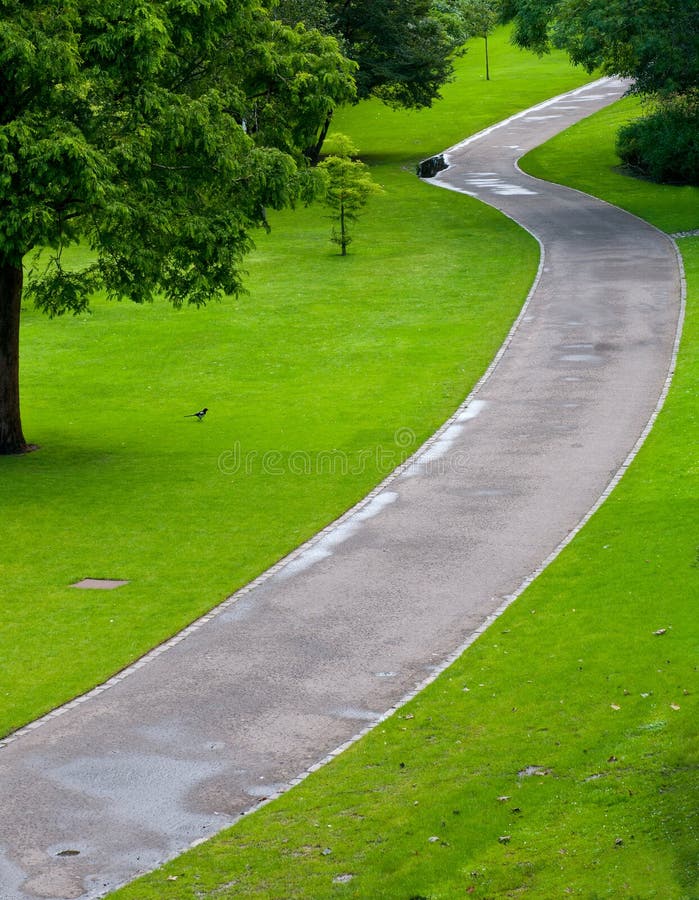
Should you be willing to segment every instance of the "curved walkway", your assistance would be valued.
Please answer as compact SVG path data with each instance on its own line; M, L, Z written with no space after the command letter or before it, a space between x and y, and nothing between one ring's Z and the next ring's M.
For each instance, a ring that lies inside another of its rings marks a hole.
M0 899L95 897L223 827L262 798L277 792L416 688L476 633L566 538L604 492L650 420L668 377L681 302L680 272L672 242L640 220L587 196L523 176L514 165L521 153L621 95L624 85L606 80L544 104L448 151L449 168L435 179L442 186L471 193L500 208L536 234L545 249L539 280L504 350L474 394L412 464L390 478L361 505L168 646L123 676L16 735L0 752Z

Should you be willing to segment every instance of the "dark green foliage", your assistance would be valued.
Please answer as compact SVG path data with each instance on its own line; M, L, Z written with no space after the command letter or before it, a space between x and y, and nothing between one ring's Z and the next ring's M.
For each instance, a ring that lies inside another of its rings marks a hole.
M685 92L699 83L699 0L539 0L505 0L505 15L515 21L515 43L540 53L545 52L553 45L568 50L573 61L584 66L589 72L600 67L607 73L633 77L636 81L635 89L641 93L670 92Z
M427 107L440 96L440 88L451 78L453 70L451 59L460 49L471 33L468 26L467 0L275 0L272 5L273 15L286 23L294 25L300 23L336 37L346 55L358 64L357 82L359 99L375 96L393 106L411 108Z
M272 9L273 17L289 25L295 25L302 23L308 28L316 28L327 34L333 32L333 21L331 11L326 0L277 0Z
M452 76L453 68L450 58L455 49L448 33L433 15L430 3L425 0L328 0L335 20L338 34L342 36L347 54L358 63L359 69L357 77L358 95L362 98L374 95L392 105L410 107L429 107L440 95L440 89Z
M659 104L656 111L621 128L617 140L617 153L625 164L640 174L658 182L699 185L699 92L695 91L688 95L675 97Z
M670 0L660 3L649 0L631 2L627 0L589 0L582 4L570 4L554 28L555 45L569 50L573 62L580 63L590 71L601 66L606 72L634 77L636 91L643 93L687 91L699 82L699 5L696 0Z
M376 97L392 107L424 108L440 97L440 88L453 77L453 56L463 52L463 45L470 33L466 12L467 0L271 0L272 14L281 21L299 28L314 28L337 39L343 52L356 66L357 100ZM323 125L305 145L305 156L315 165L319 161L324 140L329 130L333 111L330 107Z

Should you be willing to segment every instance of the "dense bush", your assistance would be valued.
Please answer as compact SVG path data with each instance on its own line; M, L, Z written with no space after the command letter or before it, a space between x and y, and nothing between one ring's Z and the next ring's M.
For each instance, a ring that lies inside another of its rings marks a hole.
M679 95L661 102L654 112L620 129L617 139L617 153L625 164L654 181L670 183L699 185L699 90L689 94Z

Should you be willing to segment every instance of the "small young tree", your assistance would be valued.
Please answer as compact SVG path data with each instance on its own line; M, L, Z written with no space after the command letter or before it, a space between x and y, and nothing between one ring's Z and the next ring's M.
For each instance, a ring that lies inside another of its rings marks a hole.
M327 184L324 202L334 212L330 217L337 227L333 227L331 240L340 246L342 256L347 255L347 248L352 240L348 230L348 223L355 222L371 196L382 193L383 189L373 181L368 167L360 161L352 158L359 152L346 135L336 134L331 143L331 152L317 167L326 174Z
M485 47L485 74L486 80L490 80L490 73L488 39L494 28L501 20L500 0L464 0L464 15L468 23L468 27L471 35L483 38Z

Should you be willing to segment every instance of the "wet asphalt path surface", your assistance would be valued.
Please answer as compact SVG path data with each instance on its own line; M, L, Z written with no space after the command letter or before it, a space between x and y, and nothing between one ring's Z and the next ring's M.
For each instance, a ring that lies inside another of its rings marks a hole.
M652 416L668 375L680 309L680 275L673 243L643 222L587 196L523 176L514 161L525 151L622 94L622 84L604 80L513 119L447 152L449 167L434 180L438 185L469 193L501 209L535 233L545 248L540 280L505 351L485 381L412 466L390 480L358 508L169 647L92 695L0 744L0 899L95 897L127 881L226 825L261 799L281 789L411 692L479 628L576 526L608 486Z

